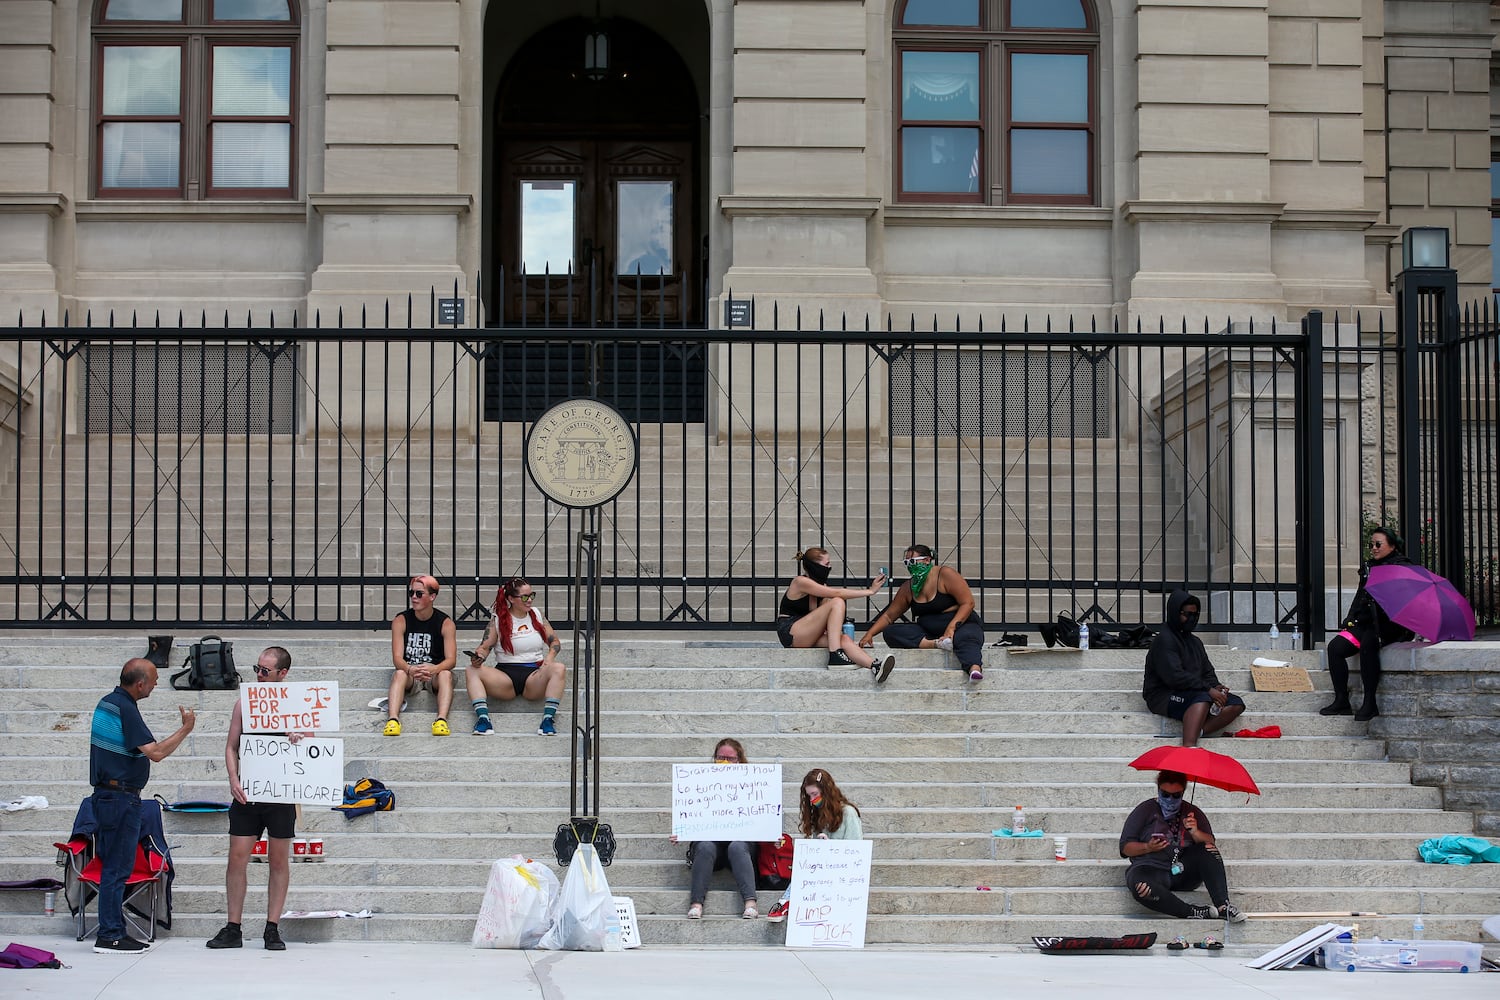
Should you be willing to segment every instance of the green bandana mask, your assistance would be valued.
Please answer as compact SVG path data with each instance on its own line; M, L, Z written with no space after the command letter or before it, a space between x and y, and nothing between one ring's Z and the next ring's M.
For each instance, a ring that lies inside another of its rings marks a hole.
M924 586L925 581L933 567L933 563L929 561L913 565L908 568L911 580L911 590L913 599L918 598Z

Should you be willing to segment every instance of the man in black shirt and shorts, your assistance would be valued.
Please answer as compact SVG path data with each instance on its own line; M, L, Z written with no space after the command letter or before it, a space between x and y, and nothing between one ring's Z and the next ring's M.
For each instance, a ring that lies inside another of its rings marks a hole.
M239 749L243 728L241 704L237 698L231 716L225 752L225 759L232 799L229 810L230 847L226 871L228 922L207 944L209 949L240 948L243 944L241 922L247 890L247 866L256 843L263 831L268 835L267 854L269 865L267 920L263 934L265 950L284 951L286 946L280 935L277 921L284 908L289 885L290 848L295 829L296 805L288 803L257 803L248 801L240 782ZM274 683L285 679L291 666L290 654L281 646L270 646L260 654L255 669L257 683ZM294 743L301 740L303 733L292 733L287 736Z

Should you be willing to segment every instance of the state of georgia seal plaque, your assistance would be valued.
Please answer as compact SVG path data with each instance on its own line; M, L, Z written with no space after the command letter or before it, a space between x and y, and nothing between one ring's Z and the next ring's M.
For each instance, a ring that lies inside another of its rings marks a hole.
M588 508L603 505L620 494L635 474L638 456L637 443L628 422L611 406L594 399L580 398L557 404L541 415L534 423L525 444L526 467L533 482L551 500L570 508Z

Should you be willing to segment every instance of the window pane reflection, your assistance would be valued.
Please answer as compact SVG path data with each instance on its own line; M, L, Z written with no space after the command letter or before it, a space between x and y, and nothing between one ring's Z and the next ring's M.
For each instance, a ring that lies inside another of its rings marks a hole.
M290 15L287 0L213 0L213 19L223 21L290 21Z
M902 53L902 118L912 120L976 121L979 116L979 54L975 52L943 52L907 51Z
M908 0L903 16L903 23L907 25L936 25L977 27L979 23L979 0Z
M213 49L213 114L217 116L277 116L290 114L290 49L286 47L240 46L221 46Z
M182 21L182 0L111 0L106 11L105 19L109 21Z
M179 185L180 126L173 122L125 122L104 124L102 132L102 186L106 188L173 188Z
M902 130L902 188L909 192L939 192L958 193L978 191L979 165L978 161L979 129L908 127Z
M220 122L212 126L212 185L216 188L287 188L289 184L291 125L286 123Z
M1011 0L1011 26L1018 28L1051 28L1082 29L1087 27L1087 20L1080 0Z
M572 270L575 239L575 181L522 181L521 186L521 263L526 274L540 274L547 270L552 274L566 274Z
M1011 134L1011 193L1022 195L1071 195L1086 196L1089 192L1088 159L1088 134L1080 130L1013 130Z
M1087 122L1089 106L1088 93L1089 59L1087 55L1016 53L1011 56L1012 120L1034 122Z
M108 46L104 51L102 110L105 116L177 115L179 111L181 49L176 46Z
M668 181L622 181L617 184L617 273L621 275L660 275L673 273L673 184Z

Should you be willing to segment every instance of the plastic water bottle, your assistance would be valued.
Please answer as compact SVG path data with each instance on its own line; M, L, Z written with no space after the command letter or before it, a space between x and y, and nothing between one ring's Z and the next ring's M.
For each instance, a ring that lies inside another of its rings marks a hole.
M1294 624L1291 640L1293 650L1300 650L1302 647L1302 637L1299 624Z
M1415 918L1412 929L1412 940L1421 940L1425 929L1425 926L1422 914L1418 913Z
M1079 623L1079 649L1085 651L1089 649L1089 630L1086 623Z
M1027 832L1027 828L1025 812L1022 806L1018 805L1014 807L1011 829L1013 836L1021 836Z
M1273 622L1269 631L1269 649L1273 650L1277 649L1280 635L1278 626Z

